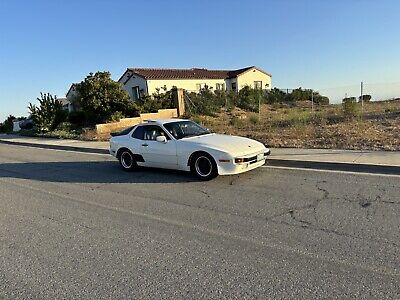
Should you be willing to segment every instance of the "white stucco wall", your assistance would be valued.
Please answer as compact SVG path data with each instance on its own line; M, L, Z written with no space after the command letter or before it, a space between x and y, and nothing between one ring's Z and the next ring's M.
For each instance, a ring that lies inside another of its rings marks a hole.
M122 88L127 91L129 95L132 100L134 99L133 95L132 88L136 86L139 86L139 90L142 95L143 95L147 94L147 90L146 81L144 78L134 75L124 84L123 83L126 79L124 80L120 80L121 85L122 83Z
M249 87L254 88L254 81L262 81L262 89L271 89L272 84L272 80L271 76L268 75L254 68L242 74L237 77L237 85L238 89L241 89L246 86L251 86ZM268 86L265 85L268 84Z
M66 95L66 98L69 102L77 96L77 92L73 86L68 92Z

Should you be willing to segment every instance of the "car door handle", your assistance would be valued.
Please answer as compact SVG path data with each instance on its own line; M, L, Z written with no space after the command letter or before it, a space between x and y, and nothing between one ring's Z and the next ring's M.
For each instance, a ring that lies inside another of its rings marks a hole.
M144 143L146 144L142 144L143 147L148 147L148 144Z

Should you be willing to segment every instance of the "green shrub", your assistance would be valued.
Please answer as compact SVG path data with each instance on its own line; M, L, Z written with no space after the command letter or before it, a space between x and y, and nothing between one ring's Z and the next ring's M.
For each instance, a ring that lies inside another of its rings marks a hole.
M12 132L13 128L13 122L16 118L15 116L11 115L9 115L6 120L2 123L0 125L0 133L5 133Z
M114 122L118 122L121 120L119 119L125 118L124 114L122 112L116 111L118 112L114 112L110 117L109 121Z
M284 92L277 88L273 88L272 90L268 91L264 97L264 102L270 104L276 104L284 102L286 94Z
M344 115L348 117L354 117L358 115L359 110L356 99L355 97L347 97L349 98L344 98L342 101L342 107Z
M280 103L294 103L300 101L311 101L311 97L313 94L313 100L315 104L319 104L324 105L329 104L329 98L325 96L319 94L319 92L313 91L313 93L311 89L304 89L300 88L294 89L290 92L290 90L286 90L286 92L277 88L273 88L272 90L266 92L264 96L264 102L269 104Z
M198 93L191 93L186 95L187 99L186 103L187 107L187 111L192 114L207 115L214 116L216 112L220 111L224 104L222 100L222 94L218 94L218 96L211 91L207 86Z
M168 91L166 87L162 88L163 92L161 92L161 89L157 89L155 94L154 92L151 97L157 104L157 110L160 109L164 109L175 108L175 103L172 90ZM142 111L145 112L147 111Z
M254 125L258 124L260 123L259 116L255 114L251 114L253 115L250 115L249 120L250 123Z
M238 96L237 106L245 110L249 111L258 112L260 103L263 101L263 91L259 89L253 89L248 86L246 86L240 90Z
M230 125L231 125L237 128L240 128L244 126L244 122L243 119L240 118L236 116L233 116L230 121Z
M359 102L370 102L372 98L372 96L367 94L368 95L363 95L362 99L360 95L359 97Z
M238 100L238 94L232 90L225 93L226 97L226 107L228 110L232 110L237 104Z
M56 130L69 131L73 130L74 126L72 123L68 122L64 122L60 123L57 127Z
M142 103L140 105L139 103L140 110L141 112L146 113L152 113L156 112L160 109L162 108L162 103L153 98L149 96L142 99Z
M47 93L48 94L41 93L41 97L36 99L39 101L39 107L31 103L30 102L28 108L31 114L32 119L34 123L37 127L39 131L44 132L51 131L55 129L60 123L65 121L67 117L67 112L63 110L62 103L58 100L56 96L52 96L51 94Z
M84 112L82 111L74 111L69 113L67 118L68 122L69 122L77 127L83 127L84 125L86 120L86 116Z

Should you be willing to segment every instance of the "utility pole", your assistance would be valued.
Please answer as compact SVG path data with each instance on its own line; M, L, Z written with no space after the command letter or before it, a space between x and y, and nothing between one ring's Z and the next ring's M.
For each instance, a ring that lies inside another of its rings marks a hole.
M360 91L361 96L360 94L361 102L362 110L362 114L363 116L364 108L363 93L363 82L361 82Z
M313 91L311 88L311 103L312 113L314 110L314 104L313 95Z

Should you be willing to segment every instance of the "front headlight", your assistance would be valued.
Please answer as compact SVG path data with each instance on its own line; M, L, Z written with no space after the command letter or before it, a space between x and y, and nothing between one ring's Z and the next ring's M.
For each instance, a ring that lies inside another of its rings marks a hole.
M243 158L235 158L235 163L239 164L240 163L244 163L245 161L245 159Z

